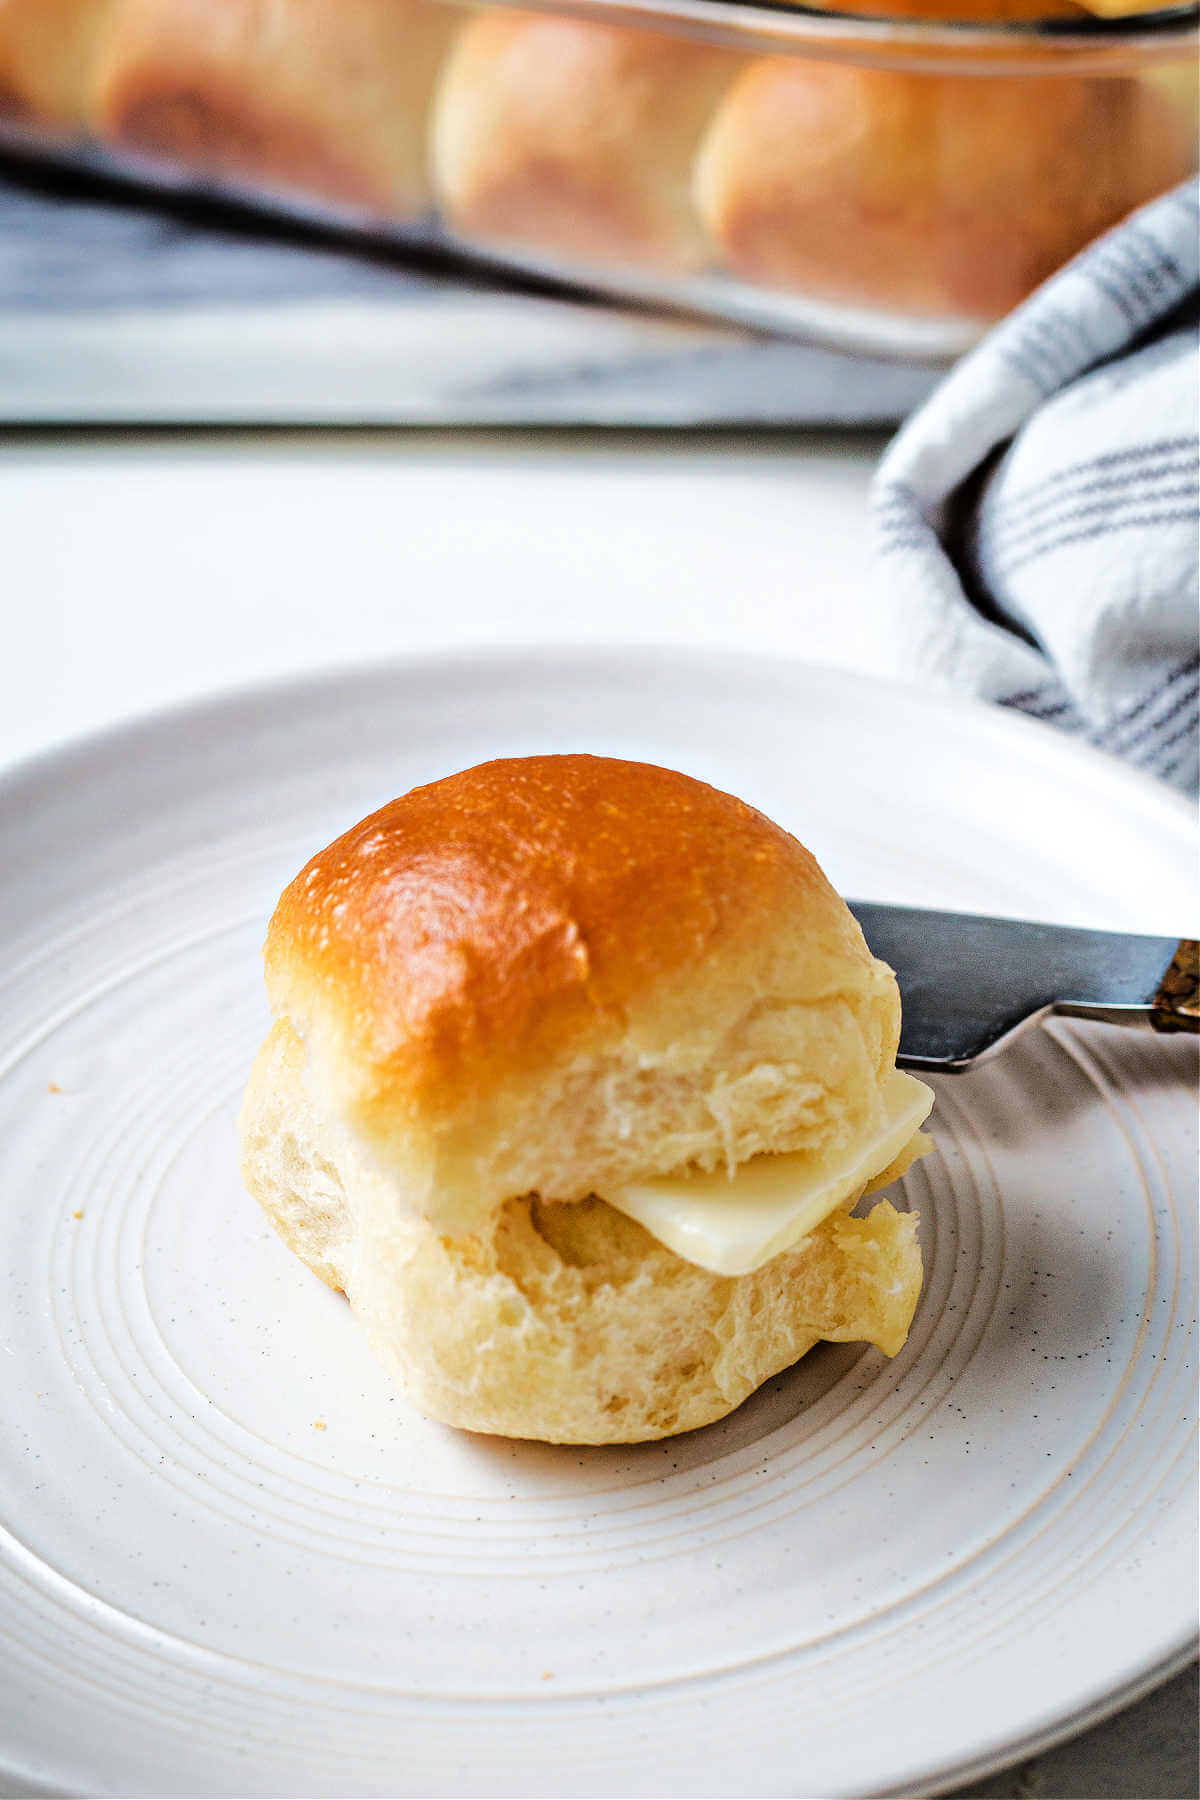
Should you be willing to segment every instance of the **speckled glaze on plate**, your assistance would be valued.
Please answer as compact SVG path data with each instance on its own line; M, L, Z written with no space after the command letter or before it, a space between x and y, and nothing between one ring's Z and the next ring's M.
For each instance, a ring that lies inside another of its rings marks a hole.
M879 1794L937 1791L1096 1718L1186 1658L1194 1635L1195 1044L1060 1022L937 1092L935 1148L898 1190L921 1213L927 1284L908 1346L892 1363L870 1348L823 1346L719 1426L656 1446L579 1452L469 1437L424 1421L390 1390L342 1303L281 1248L238 1183L233 1122L250 1059L267 1022L257 952L274 898L308 853L407 786L494 755L575 747L666 762L736 791L799 833L844 892L1150 932L1193 931L1191 815L1175 797L1041 727L1012 716L824 670L715 655L641 652L477 654L291 684L173 713L38 759L0 783L0 1222L0 1791L182 1795Z

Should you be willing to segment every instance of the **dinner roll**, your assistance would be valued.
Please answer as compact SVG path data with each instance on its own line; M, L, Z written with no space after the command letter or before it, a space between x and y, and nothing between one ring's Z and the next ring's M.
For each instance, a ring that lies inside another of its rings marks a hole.
M438 66L461 14L434 0L248 0L121 0L100 69L94 116L101 137L179 163L186 168L320 197L388 218L409 216L427 201L426 142L429 103Z
M720 94L742 61L724 51L639 29L616 29L590 22L500 10L480 13L462 30L443 74L433 118L432 157L436 194L450 224L463 236L537 249L600 263L620 263L678 270L700 264L710 251L692 211L688 187L694 153Z
M323 1113L344 1123L365 1156L394 1182L404 1205L448 1232L477 1231L503 1201L531 1192L569 1202L637 1177L736 1164L762 1151L827 1150L866 1137L881 1125L898 1042L900 1007L894 974L868 952L858 925L806 849L748 805L680 774L648 765L578 755L499 760L414 790L363 821L315 857L285 891L272 918L264 956L272 1011L291 1020L309 1049L308 1085Z
M903 1343L921 1282L914 1221L881 1202L865 1221L846 1216L864 1191L887 1183L920 1152L929 1091L896 1071L898 987L806 849L749 805L683 775L649 765L568 754L495 761L416 789L371 815L313 858L283 893L269 927L264 964L276 1024L256 1061L240 1121L244 1177L287 1243L327 1282L345 1289L377 1349L416 1401L437 1417L472 1429L572 1442L630 1441L685 1429L719 1416L820 1338L872 1340L891 1354ZM695 1234L703 1190L716 1187L716 1210L737 1239L754 1199L745 1179L766 1163L785 1176L784 1209L808 1208L740 1262ZM684 1247L639 1207L646 1185L683 1215Z
M1186 174L1195 161L1192 135L1164 85L1150 79L1119 77L941 75L771 57L757 62L738 80L720 109L698 157L695 190L699 210L733 272L746 279L836 300L930 315L1000 316L1097 234Z
M304 1047L286 1019L275 1026L258 1056L243 1110L243 1165L246 1182L287 1244L330 1284L345 1289L376 1353L414 1404L433 1417L461 1428L559 1443L634 1442L688 1430L726 1415L769 1377L792 1364L819 1340L874 1341L893 1354L905 1340L922 1281L915 1217L880 1201L864 1220L839 1209L796 1247L741 1278L719 1277L671 1253L633 1221L594 1197L571 1205L525 1196L495 1209L472 1237L450 1238L397 1206L394 1189L331 1128L304 1084Z
M91 86L104 31L113 10L113 0L0 0L0 112L56 135L80 132L88 115Z

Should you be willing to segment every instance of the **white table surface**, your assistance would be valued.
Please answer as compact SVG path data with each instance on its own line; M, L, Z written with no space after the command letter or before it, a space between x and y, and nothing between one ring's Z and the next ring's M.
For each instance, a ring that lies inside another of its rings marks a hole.
M664 642L752 649L883 674L869 574L865 500L881 437L839 433L776 436L379 432L230 435L50 432L0 435L0 589L6 653L0 659L0 764L137 712L285 673L466 644ZM1190 1673L1084 1738L964 1794L1152 1797L1194 1793L1195 1681Z
M466 644L633 641L752 648L878 671L863 519L870 471L883 439L874 435L695 436L534 433L61 434L0 436L0 545L10 653L0 660L0 761L139 710L287 672Z

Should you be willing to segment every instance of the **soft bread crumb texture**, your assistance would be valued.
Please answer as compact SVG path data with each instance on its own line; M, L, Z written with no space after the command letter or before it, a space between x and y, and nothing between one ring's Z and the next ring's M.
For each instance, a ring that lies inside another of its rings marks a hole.
M838 1212L802 1243L746 1277L717 1277L679 1258L597 1197L570 1204L515 1198L493 1211L478 1234L451 1239L402 1211L387 1180L365 1165L315 1106L304 1082L304 1046L287 1021L278 1022L264 1043L252 1073L241 1121L244 1178L286 1244L329 1284L345 1290L379 1356L416 1406L437 1419L476 1431L565 1443L597 1444L655 1439L704 1425L727 1414L772 1375L791 1365L819 1339L874 1342L891 1355L904 1343L922 1284L916 1218L880 1201L865 1220Z
M313 858L282 895L264 951L268 992L276 1016L288 1018L308 1047L305 1083L316 1105L371 1167L390 1178L400 1206L450 1234L482 1231L498 1205L526 1193L571 1202L625 1182L688 1168L732 1167L761 1152L811 1149L824 1155L866 1140L881 1128L899 1034L899 996L893 972L869 953L859 927L806 848L750 806L689 777L647 765L574 754L495 761L415 790L372 815Z

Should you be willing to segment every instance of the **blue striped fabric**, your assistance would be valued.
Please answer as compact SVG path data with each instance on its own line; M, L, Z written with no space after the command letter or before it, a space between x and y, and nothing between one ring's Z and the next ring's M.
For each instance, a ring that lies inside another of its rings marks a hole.
M1192 182L1135 214L1052 279L965 359L902 430L880 465L872 494L876 563L900 666L1049 721L1191 792L1200 785L1200 457L1197 326L1200 316L1200 187Z

